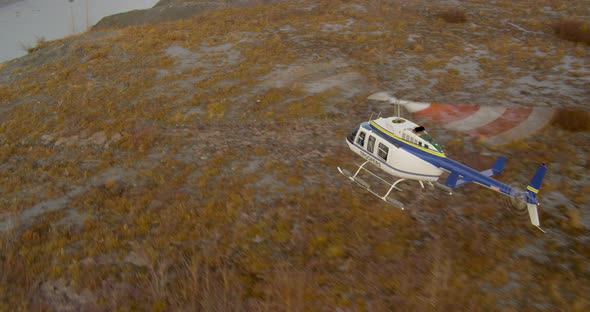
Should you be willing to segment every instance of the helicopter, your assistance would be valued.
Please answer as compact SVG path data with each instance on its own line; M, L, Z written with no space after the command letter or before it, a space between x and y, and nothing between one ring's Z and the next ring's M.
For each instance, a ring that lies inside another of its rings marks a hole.
M345 169L337 168L339 172L377 197L404 210L404 204L390 196L391 192L395 189L401 191L397 184L407 180L418 181L422 188L427 184L452 194L455 188L471 182L490 189L508 197L510 201L526 207L531 224L544 232L540 226L537 195L547 171L546 163L539 164L525 191L521 191L492 177L502 172L507 161L505 157L499 156L491 168L486 170L480 171L447 157L440 145L424 127L400 115L402 105L411 112L421 111L428 107L428 103L423 103L400 100L386 92L379 92L368 97L369 100L385 101L395 106L397 110L397 116L385 117L378 116L360 124L346 137L346 143L352 152L356 153L364 159L363 163L359 165L354 174ZM366 181L358 176L361 171L367 172L388 185L388 190L384 195L378 194ZM390 183L375 173L368 169L368 164L377 167L387 174L396 178L395 182ZM449 173L444 183L437 182L444 173Z

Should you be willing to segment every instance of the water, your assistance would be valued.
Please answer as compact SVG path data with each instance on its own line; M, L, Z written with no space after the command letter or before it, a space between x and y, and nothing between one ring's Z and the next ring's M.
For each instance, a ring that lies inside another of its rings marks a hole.
M154 6L159 0L0 0L0 63L27 54L26 48L34 46L39 38L50 40L56 39L85 31L105 16L137 9L144 9Z

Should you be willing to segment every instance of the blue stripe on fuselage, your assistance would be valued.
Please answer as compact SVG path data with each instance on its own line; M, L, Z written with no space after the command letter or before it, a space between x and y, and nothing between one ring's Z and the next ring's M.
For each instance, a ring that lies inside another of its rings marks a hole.
M437 175L431 175L423 174L412 172L401 170L392 166L381 158L380 158L369 152L362 147L356 144L355 144L349 140L352 144L359 148L362 152L378 162L390 168L395 171L406 174L424 177L440 177Z
M507 195L514 196L518 192L510 186L485 175L474 169L466 165L460 163L447 157L438 156L424 151L413 146L401 140L397 140L386 134L376 127L371 127L381 138L386 140L390 143L400 145L400 148L437 167L450 172L454 172L460 175L462 180L466 182L475 182L480 184L485 187L496 189L498 191Z

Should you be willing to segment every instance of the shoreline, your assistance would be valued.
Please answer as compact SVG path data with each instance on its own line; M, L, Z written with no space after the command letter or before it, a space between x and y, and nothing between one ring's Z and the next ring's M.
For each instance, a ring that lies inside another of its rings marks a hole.
M80 33L88 30L104 17L111 15L134 10L153 7L157 0L126 0L122 1L112 0L76 0L72 2L67 1L43 0L30 1L20 0L0 0L0 36L3 40L0 50L0 62L5 62L27 55L22 47L35 46L39 37L49 41Z

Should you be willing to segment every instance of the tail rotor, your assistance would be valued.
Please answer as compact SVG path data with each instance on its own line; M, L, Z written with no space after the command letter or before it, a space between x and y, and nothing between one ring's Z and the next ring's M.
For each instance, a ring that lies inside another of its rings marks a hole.
M526 202L526 195L521 191L515 188L511 188L512 190L510 196L502 197L502 202L506 208L520 219L524 220L528 218L528 212Z
M537 194L541 186L547 170L546 164L542 163L538 167L531 181L525 191L517 190L519 189L506 186L508 188L501 191L508 196L504 198L503 202L506 207L516 215L519 217L523 217L528 215L531 223L542 231L546 232L540 228L540 223L539 219Z

